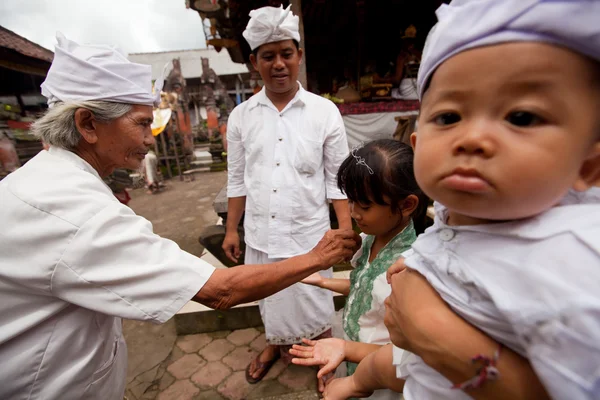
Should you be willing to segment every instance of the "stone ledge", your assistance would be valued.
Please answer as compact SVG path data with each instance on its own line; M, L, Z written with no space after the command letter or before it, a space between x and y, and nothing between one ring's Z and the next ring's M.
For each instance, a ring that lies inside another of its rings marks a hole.
M187 305L180 312L175 315L174 319L177 335L185 335L210 332L242 329L263 326L259 308L258 302L254 302L240 305L228 310L214 310L197 303ZM344 305L347 297L340 295L334 296L335 309L339 311Z

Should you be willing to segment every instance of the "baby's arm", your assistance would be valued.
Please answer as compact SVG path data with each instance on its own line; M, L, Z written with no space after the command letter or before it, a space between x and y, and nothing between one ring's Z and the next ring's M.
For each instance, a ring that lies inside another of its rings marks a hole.
M300 282L303 283L319 287L333 291L339 293L343 295L349 295L350 287L350 279L334 278L324 278L318 272L309 276Z
M375 390L387 388L397 392L402 392L404 385L404 380L396 379L396 368L392 363L392 345L386 345L376 351L371 353L362 360L358 366L354 374L346 378L336 379L332 380L327 386L324 393L324 400L340 400L352 397L366 397L372 394Z
M371 392L378 389L386 388L398 392L402 392L404 385L404 380L396 378L396 368L393 364L393 345L388 344L373 352L364 358L359 364L353 375L356 387L360 392Z

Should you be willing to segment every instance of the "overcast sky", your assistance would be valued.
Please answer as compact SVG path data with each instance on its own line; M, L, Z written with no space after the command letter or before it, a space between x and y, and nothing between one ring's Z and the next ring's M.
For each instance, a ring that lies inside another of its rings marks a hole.
M42 46L54 51L55 37L56 30L63 32L67 38L82 43L97 43L118 45L127 53L151 52L206 48L202 25L202 21L198 13L185 7L185 0L98 0L94 1L80 0L0 0L0 25Z

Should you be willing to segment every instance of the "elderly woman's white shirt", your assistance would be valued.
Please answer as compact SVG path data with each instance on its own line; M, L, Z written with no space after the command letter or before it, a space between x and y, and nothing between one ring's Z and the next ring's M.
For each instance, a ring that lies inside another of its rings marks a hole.
M0 219L4 228L0 231L0 357L3 363L0 378L0 399L123 399L127 365L127 353L121 330L121 318L165 322L199 291L214 271L214 267L183 251L173 242L153 234L151 223L117 201L110 190L91 166L72 152L52 147L49 151L43 151L21 168L0 182Z
M414 255L406 258L406 265L417 270L423 275L455 312L499 342L528 358L551 397L558 399L598 399L600 392L600 206L597 188L582 195L570 193L561 204L536 217L521 221L475 226L446 226L447 210L437 203L435 224L419 237L413 245ZM398 375L407 379L404 391L405 399L469 399L465 392L450 389L451 383L416 356L405 352L403 357L394 357L394 364L400 364Z

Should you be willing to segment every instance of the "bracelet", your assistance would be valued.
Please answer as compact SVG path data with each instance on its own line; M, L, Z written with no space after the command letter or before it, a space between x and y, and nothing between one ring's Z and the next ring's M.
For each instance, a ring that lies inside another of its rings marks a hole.
M462 390L479 388L484 383L487 381L493 381L498 379L500 375L496 366L502 347L500 343L492 358L479 354L471 359L471 364L479 363L481 365L474 377L462 383L453 385L451 389L460 389Z

